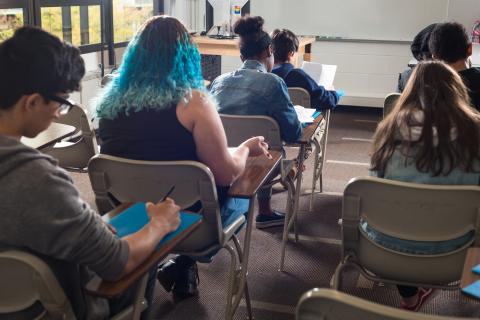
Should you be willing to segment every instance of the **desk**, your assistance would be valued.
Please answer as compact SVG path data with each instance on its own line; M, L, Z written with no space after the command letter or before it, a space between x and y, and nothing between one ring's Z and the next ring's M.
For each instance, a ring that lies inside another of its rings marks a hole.
M210 38L206 36L193 36L192 38L197 45L200 53L204 55L235 56L239 57L240 55L238 44L238 39L216 39ZM312 43L316 41L315 37L299 37L299 45L298 54L303 56L305 61L310 61L310 56Z
M47 129L39 134L34 138L29 138L23 137L21 140L22 143L33 148L38 149L42 149L46 147L50 146L63 139L75 133L76 129L75 127L68 125L53 122Z
M244 290L246 295L248 295L248 289L246 286L246 279L248 268L248 262L251 236L253 224L254 210L254 201L257 193L270 175L277 167L280 163L282 156L281 152L277 151L271 151L272 159L263 156L248 158L245 169L241 176L237 178L235 182L231 186L229 190L229 196L239 198L250 199L248 215L247 216L247 223L244 240L243 253L243 259L240 257L241 268L239 277L236 277L237 294L233 297L232 308L231 312L232 318L242 298ZM253 319L252 315L249 315L249 319ZM247 303L251 300L247 297ZM251 310L249 305L247 310Z
M480 275L473 273L471 270L475 265L480 264L480 247L473 247L468 249L463 270L460 285L460 289L465 287L480 279Z
M104 281L98 277L96 277L89 282L86 287L87 292L92 295L107 298L111 298L117 296L129 288L146 274L172 251L176 245L189 236L194 230L200 226L202 220L199 220L180 233L174 238L164 245L159 249L155 251L142 263L133 271L119 280L114 282ZM127 203L121 205L107 214L112 217L123 211L132 205L132 203Z
M315 119L314 122L303 129L302 135L297 142L299 144L300 148L298 156L298 171L295 186L293 192L293 200L292 209L287 211L285 218L285 221L282 239L280 266L279 270L283 271L285 255L285 250L289 231L296 222L300 198L301 186L303 175L303 169L307 148L311 143L313 137L317 131L324 117L323 113ZM295 240L298 241L298 233L296 227L294 227L295 236Z

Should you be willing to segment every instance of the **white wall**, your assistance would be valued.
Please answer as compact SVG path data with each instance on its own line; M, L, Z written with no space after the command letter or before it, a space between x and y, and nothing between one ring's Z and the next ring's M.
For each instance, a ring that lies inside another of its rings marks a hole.
M346 97L342 98L340 104L378 107L382 106L384 96L395 90L399 73L403 71L411 57L409 44L345 42L317 41L312 48L312 60L318 62L338 65L337 73L334 85L338 89L346 91ZM83 83L83 92L72 96L93 112L94 107L93 99L100 91L100 74L97 67L100 59L99 53L85 56L89 72ZM480 0L448 0L448 9L444 20L454 20L463 23L469 31L476 20L480 19ZM222 57L222 72L228 72L234 70L240 66L241 62L239 57ZM204 1L197 0L168 0L177 3L177 10L184 10L182 15L189 16L183 8L187 8L186 3L191 6ZM272 10L282 10L281 14L284 10L274 6L277 0L252 0L252 11L257 1L272 2ZM203 23L204 8L200 7L197 12L198 16L195 24ZM480 64L480 45L474 48L476 58L475 63ZM117 62L120 63L123 50L117 50Z

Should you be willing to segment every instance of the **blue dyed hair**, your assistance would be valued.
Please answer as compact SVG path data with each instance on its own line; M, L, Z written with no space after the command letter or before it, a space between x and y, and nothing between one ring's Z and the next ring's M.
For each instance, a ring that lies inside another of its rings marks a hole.
M192 89L205 90L204 82L201 72L200 55L196 46L185 28L177 19L167 16L158 16L150 19L146 22L131 41L126 50L118 74L107 87L97 103L97 114L98 118L113 119L122 113L127 114L145 109L165 109L176 104L182 99L190 96Z

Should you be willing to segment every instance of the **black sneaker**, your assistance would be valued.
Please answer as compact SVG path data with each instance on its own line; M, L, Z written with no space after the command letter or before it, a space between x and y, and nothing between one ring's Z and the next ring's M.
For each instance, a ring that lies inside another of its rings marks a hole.
M283 226L285 221L285 215L282 213L276 211L272 211L273 215L260 215L262 214L257 215L256 220L256 228L258 229L262 229L266 228L273 227Z
M177 279L173 287L172 291L176 300L179 300L187 298L192 297L198 294L198 286L199 282L198 269L196 263L193 264L179 271Z
M173 259L170 259L166 262L160 265L157 272L157 279L167 292L170 292L172 289L174 284L178 277L178 271L179 267L175 260L175 258L171 258Z

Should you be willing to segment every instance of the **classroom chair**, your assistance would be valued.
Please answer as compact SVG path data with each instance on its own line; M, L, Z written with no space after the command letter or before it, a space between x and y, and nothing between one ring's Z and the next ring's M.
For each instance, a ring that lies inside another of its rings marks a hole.
M391 93L386 96L384 102L383 115L384 119L391 111L395 105L401 94L399 93Z
M311 108L311 100L309 92L305 89L300 87L289 87L288 89L288 93L293 104L302 106L306 108Z
M297 305L295 320L355 320L359 319L366 320L466 320L467 318L437 316L403 310L379 304L356 297L331 289L323 289L315 288L302 295Z
M9 250L0 252L0 303L0 319L61 319L76 320L72 307L61 286L49 266L41 259L33 254L17 250ZM147 306L144 296L148 276L148 272L143 278L143 286L139 287L133 304L111 319L116 320L139 319L141 313Z
M233 115L219 114L227 137L228 147L237 147L239 144L253 136L264 136L271 150L281 151L284 155L283 142L281 138L279 126L273 118L266 116L240 115ZM282 269L285 256L286 244L288 237L288 226L290 219L295 219L296 215L294 211L295 205L294 206L295 192L300 192L300 190L296 190L295 182L296 176L292 177L289 173L295 165L294 160L281 159L280 179L274 179L269 185L273 185L281 181L286 186L288 193L286 207L286 214L282 239L280 265L280 269ZM296 228L295 222L293 227Z
M201 163L193 161L143 161L127 159L100 154L92 158L88 166L88 171L95 196L96 204L101 212L108 211L115 206L111 196L123 203L132 202L158 201L171 187L176 186L170 197L183 209L188 208L200 201L202 208L203 221L199 228L188 238L183 241L174 251L179 254L200 258L214 254L222 248L227 250L230 255L229 279L225 319L232 319L244 293L250 320L252 316L249 295L246 280L246 269L248 257L244 256L243 250L236 235L246 222L246 218L242 215L223 228L220 215L214 178L210 169ZM231 246L232 241L235 249Z
M361 177L350 180L344 191L342 213L342 259L337 268L332 280L333 288L339 289L341 285L341 277L345 268L351 266L358 270L365 278L378 282L410 286L455 289L461 276L467 249L473 244L477 246L480 244L480 186L459 186L415 184L372 177ZM411 241L442 241L454 239L473 231L474 236L468 243L454 251L440 254L424 255L409 254L385 248L370 239L359 225L361 219L383 234Z
M74 171L86 172L86 168L91 157L92 157L99 152L94 130L88 118L87 111L78 105L74 105L68 113L54 121L56 122L73 126L77 129L73 135L75 138L69 137L69 141L63 141L45 149L42 149L42 152L48 154L59 161L59 165L67 170Z
M316 188L317 182L319 182L319 188L320 192L323 192L323 169L325 161L327 143L328 131L330 119L330 110L322 111L324 119L319 127L312 140L312 144L315 146L314 161L311 191L309 205L309 210L312 211L313 207L313 199ZM308 91L299 87L289 87L288 92L291 100L294 105L300 105L307 108L311 108L311 100Z

